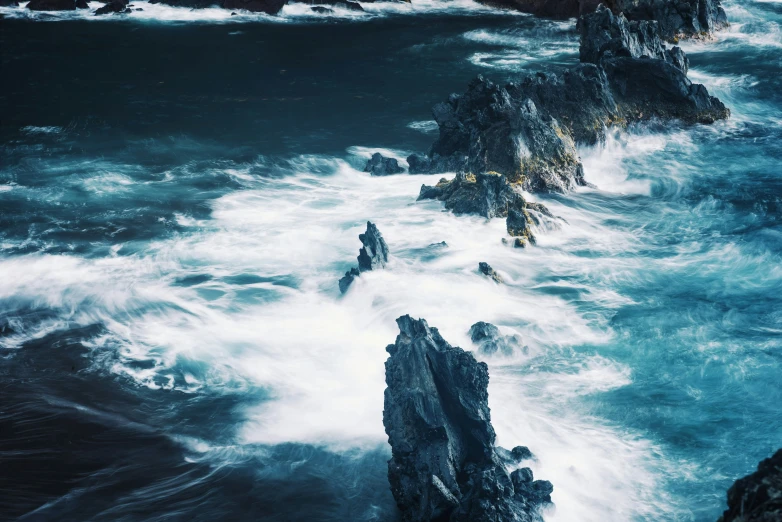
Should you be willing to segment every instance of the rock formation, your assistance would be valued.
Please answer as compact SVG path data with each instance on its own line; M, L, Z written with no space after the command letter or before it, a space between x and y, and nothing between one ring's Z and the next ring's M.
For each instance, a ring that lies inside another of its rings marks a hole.
M363 245L357 258L358 262L358 267L351 268L339 282L340 291L344 294L355 279L363 272L385 267L388 260L389 251L388 247L376 226L372 222L367 222L367 228L365 233L359 235L359 238Z
M241 9L253 12L259 12L267 14L277 14L287 2L287 0L223 0L221 6L225 9Z
M364 172L368 172L374 176L383 176L397 174L404 172L404 169L400 166L395 158L389 158L385 157L379 153L374 153L365 166Z
M772 456L760 462L757 471L736 481L727 493L728 507L718 522L779 522L782 518L782 448Z
M121 13L130 12L127 0L113 0L106 3L103 7L99 8L95 11L95 15L103 15L115 13Z
M519 349L523 350L521 338L517 335L506 336L501 334L497 326L481 321L474 324L470 327L469 334L472 342L479 346L480 352L489 355L499 352L505 355L512 355L515 350ZM514 458L523 459L519 454ZM518 453L523 450L514 448Z
M494 171L505 175L511 183L520 184L526 191L563 192L575 186L584 185L583 169L575 147L575 143L594 144L604 139L606 127L655 118L666 120L676 119L689 123L709 123L728 117L730 111L716 98L712 97L702 85L692 84L686 76L687 58L678 46L666 51L656 28L656 22L630 22L601 6L593 13L582 17L579 22L582 63L560 75L538 73L501 87L479 76L462 95L451 95L448 101L435 106L432 113L441 133L426 156L414 155L408 158L411 173L453 171L479 173Z
M549 502L553 488L548 481L533 481L531 469L525 467L508 474L495 446L495 433L491 424L487 387L489 378L487 364L477 362L471 353L450 345L442 338L436 328L430 328L425 321L403 316L396 320L400 330L395 343L387 347L386 383L383 420L392 450L388 473L391 490L405 522L445 521L458 522L525 522L540 521L538 507Z
M546 207L540 204L528 202L514 188L503 175L493 172L474 174L458 173L453 180L442 179L434 186L422 186L417 200L436 199L444 202L445 208L457 214L477 214L488 218L505 217L509 235L517 238L520 244L524 244L528 241L534 243L535 239L531 226L540 224L541 217L554 218Z
M490 278L496 283L500 284L504 282L504 281L500 274L495 271L488 263L484 262L480 262L478 268L479 272L483 275Z
M670 40L683 37L698 37L705 36L728 25L727 18L719 0L605 0L605 4L616 13L625 13L628 19L636 21L655 21L659 24L662 36ZM540 16L561 19L576 17L593 12L600 5L600 0L478 0L483 3L499 7L513 9Z
M25 6L29 9L39 11L62 11L67 10L88 9L87 0L32 0Z

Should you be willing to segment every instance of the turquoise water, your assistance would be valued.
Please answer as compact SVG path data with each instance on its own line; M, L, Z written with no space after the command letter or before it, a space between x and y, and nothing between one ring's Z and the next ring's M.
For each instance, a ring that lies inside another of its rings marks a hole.
M728 3L731 28L708 42L686 42L692 76L732 108L731 120L700 128L653 123L610 135L605 146L581 150L587 179L597 187L561 196L531 196L567 220L560 229L538 231L539 245L521 252L501 245L505 222L445 213L437 202L415 202L419 187L440 177L404 175L373 179L362 172L364 160L376 149L401 158L433 142L430 107L481 73L501 81L530 70L559 70L578 61L574 22L550 22L465 4L373 5L365 15L342 13L324 20L287 7L280 20L149 6L129 20L96 20L79 13L47 18L4 7L0 33L4 75L0 111L0 370L6 385L0 393L5 468L0 485L9 495L0 512L48 520L393 520L396 515L385 477L388 449L382 423L385 347L396 335L394 318L406 313L427 319L451 343L470 349L469 325L483 319L521 336L527 350L490 359L490 405L500 445L528 445L536 455L535 476L553 481L555 506L546 521L716 520L723 508L726 488L781 445L782 216L782 4L775 2ZM363 275L342 298L335 282L354 262L366 220L376 222L392 252L389 269ZM509 283L499 287L476 275L478 261L488 261ZM447 249L426 248L445 240Z

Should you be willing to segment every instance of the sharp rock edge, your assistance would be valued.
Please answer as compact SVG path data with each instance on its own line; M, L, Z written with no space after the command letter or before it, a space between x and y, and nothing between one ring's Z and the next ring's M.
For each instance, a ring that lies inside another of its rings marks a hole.
M388 463L388 474L391 490L405 522L445 521L458 522L540 522L539 508L551 502L552 484L547 481L534 481L530 468L519 468L509 474L505 466L533 457L526 447L518 447L511 451L495 448L495 433L491 423L487 389L489 378L487 364L476 361L472 354L448 343L422 319L416 320L407 315L396 320L400 330L395 343L387 347L390 356L387 360L383 420L392 450L392 457Z

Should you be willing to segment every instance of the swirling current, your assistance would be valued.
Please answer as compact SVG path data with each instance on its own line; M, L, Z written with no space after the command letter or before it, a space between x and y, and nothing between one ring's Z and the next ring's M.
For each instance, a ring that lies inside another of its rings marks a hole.
M367 12L316 16L287 5L279 18L137 3L145 10L103 21L80 12L50 15L0 7L0 58L0 516L12 520L154 520L387 521L397 516L386 478L387 444L382 422L385 348L396 336L396 316L426 317L453 344L470 349L469 325L482 319L521 336L525 349L509 355L481 356L490 368L489 402L499 445L529 445L537 456L532 470L556 486L546 521L715 521L724 508L725 490L780 445L782 434L782 2L758 0L725 3L731 26L711 40L683 42L691 62L690 76L731 107L731 119L708 126L649 123L610 133L605 144L580 149L590 187L562 195L530 195L567 221L559 230L540 231L537 246L516 251L499 243L505 222L443 212L439 201L416 202L418 191L432 176L369 177L362 168L374 150L399 159L428 147L437 131L429 110L479 73L501 82L533 70L559 71L579 61L575 21L557 22L482 7L467 1L366 5ZM335 283L354 262L367 219L379 225L392 253L388 269L364 274L343 298ZM507 281L502 287L475 275L478 261L488 261Z

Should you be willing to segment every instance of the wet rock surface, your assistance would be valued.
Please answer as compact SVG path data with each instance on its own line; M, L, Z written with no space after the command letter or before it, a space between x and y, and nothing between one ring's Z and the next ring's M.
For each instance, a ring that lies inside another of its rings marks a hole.
M374 176L383 176L397 174L404 172L404 168L400 166L395 158L388 158L379 153L374 153L367 163L364 169L364 172L368 172Z
M87 1L85 0L32 0L26 5L27 9L41 11L64 11L69 10L84 9L88 8Z
M474 324L470 327L469 334L472 341L479 346L479 352L489 355L500 353L504 355L511 355L517 350L523 350L522 339L517 335L503 335L495 325L481 321ZM526 458L531 458L531 452L528 457L523 456L522 448L528 452L529 450L524 447L514 448L511 453L516 452L512 457L520 461Z
M241 9L253 12L259 12L269 14L277 14L287 2L287 0L223 0L221 6L225 9Z
M508 234L524 241L535 242L531 226L539 224L539 218L528 210L532 210L544 216L554 218L542 204L528 203L522 196L509 182L505 176L493 172L474 174L458 173L453 180L442 179L434 186L422 185L418 200L435 199L444 202L445 208L456 214L476 214L487 218L506 217Z
M395 343L387 347L390 356L386 362L386 383L383 420L392 450L388 473L391 489L404 521L503 522L529 522L542 520L537 508L549 502L553 486L547 481L534 481L529 467L508 474L494 445L496 436L492 426L488 404L488 366L476 361L472 354L447 343L435 328L430 328L424 320L404 316L397 319L400 331Z
M779 522L782 518L782 448L772 456L760 462L757 471L736 481L727 492L728 508L718 522Z
M367 230L358 236L363 245L357 258L359 265L346 272L344 277L339 280L339 286L341 293L345 293L354 280L360 273L386 267L388 260L389 251L386 243L378 229L373 223L367 221Z
M500 284L504 282L502 276L491 267L488 263L484 262L480 262L478 268L479 272L483 275L488 277L496 283Z
M581 63L560 75L543 73L531 74L502 87L482 77L473 80L463 95L450 95L449 100L433 107L433 114L441 133L426 156L414 155L407 159L412 170L434 172L446 166L451 170L478 174L492 171L505 175L509 181L531 192L563 192L585 183L583 169L575 147L576 143L595 144L605 139L605 128L651 119L669 120L676 119L689 124L708 123L729 117L729 110L703 86L690 82L686 75L688 65L686 57L679 47L665 49L654 22L630 22L601 6L593 13L583 16L578 23L581 36Z
M103 7L99 8L95 11L95 15L103 15L115 13L122 13L128 11L127 4L128 6L127 0L113 0L110 2L106 3Z

